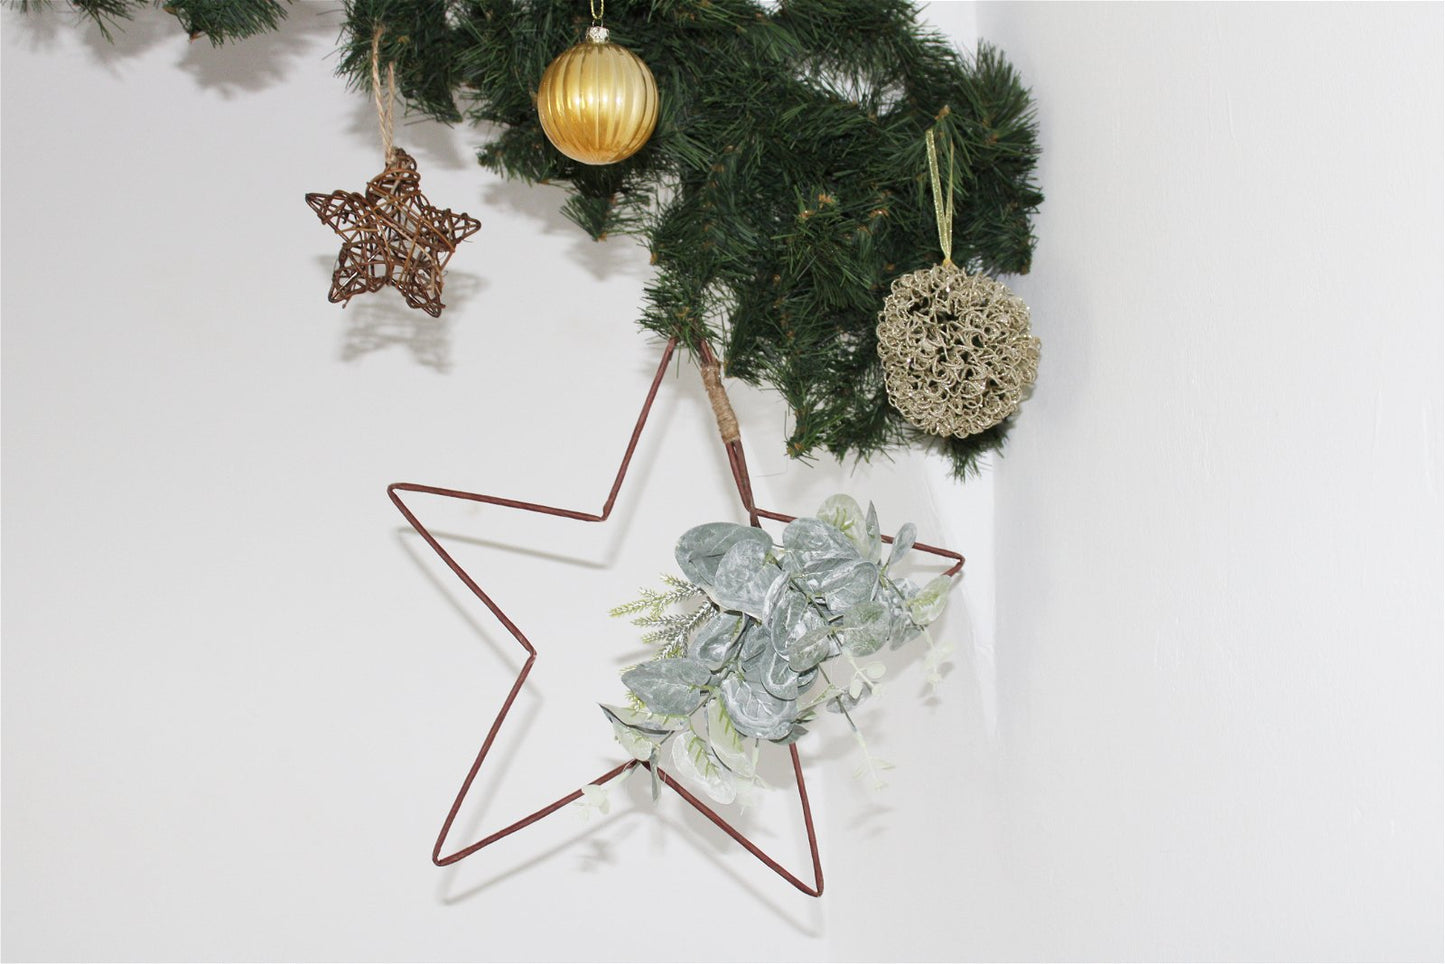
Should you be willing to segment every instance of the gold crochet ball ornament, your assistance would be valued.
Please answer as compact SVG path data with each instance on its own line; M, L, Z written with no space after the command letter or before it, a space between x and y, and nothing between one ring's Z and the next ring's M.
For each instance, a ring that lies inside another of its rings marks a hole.
M1028 306L1001 283L982 275L972 275L948 261L932 268L906 274L895 280L878 319L878 348L890 401L911 424L938 436L968 437L994 426L1013 413L1036 378L1041 344L1031 335Z
M657 86L649 67L631 51L609 41L606 28L596 24L589 29L586 40L566 50L551 63L542 76L537 93L538 118L547 137L565 156L589 165L604 165L618 162L637 152L648 140L656 126L659 102Z
M945 204L934 129L925 136L938 235L944 259L940 265L897 277L884 303L876 330L879 355L890 402L913 425L938 436L963 438L986 431L1015 412L1037 375L1041 341L1031 335L1028 306L1001 283L983 275L971 275L951 261L954 171L952 141L948 157L949 183Z

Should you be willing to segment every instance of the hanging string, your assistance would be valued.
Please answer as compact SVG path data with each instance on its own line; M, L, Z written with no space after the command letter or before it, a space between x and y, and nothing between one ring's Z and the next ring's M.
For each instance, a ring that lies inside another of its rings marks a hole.
M605 0L589 0L590 9L593 23L597 25L601 24L605 10Z
M952 230L954 207L954 184L953 143L949 140L949 181L946 205L943 198L936 143L933 128L926 131L926 140L931 182L940 247L944 256L943 264L951 266Z
M385 28L379 23L375 29L373 38L371 63L372 73L372 90L377 111L380 132L384 150L385 165L390 167L394 150L393 143L393 124L396 90L394 64L388 62L385 89L380 76L380 49L381 41Z

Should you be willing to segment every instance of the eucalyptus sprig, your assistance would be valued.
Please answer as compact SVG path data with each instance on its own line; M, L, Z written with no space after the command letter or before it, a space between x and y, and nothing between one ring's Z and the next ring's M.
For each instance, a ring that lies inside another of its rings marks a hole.
M660 645L655 658L624 671L630 706L602 706L622 746L635 758L649 764L655 776L663 746L670 743L672 768L721 804L734 801L741 790L758 783L757 762L762 741L788 746L805 733L822 706L844 715L866 755L864 770L875 781L887 764L872 757L849 712L876 690L884 664L864 661L886 645L895 648L923 633L942 612L953 578L939 575L921 588L893 572L914 545L915 526L901 527L885 560L876 512L871 503L866 514L850 496L836 495L825 501L815 517L798 518L784 529L778 545L761 529L723 521L690 528L677 542L675 556L684 578L665 576L666 591L643 590L641 598L613 609L613 616L633 615L636 624L653 627L647 640ZM930 673L936 672L939 650L930 641ZM675 606L698 604L684 612L667 612Z

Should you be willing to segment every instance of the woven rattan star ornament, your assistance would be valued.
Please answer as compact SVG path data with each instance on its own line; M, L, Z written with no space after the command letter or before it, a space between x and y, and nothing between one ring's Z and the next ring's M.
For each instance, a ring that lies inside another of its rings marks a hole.
M317 216L343 239L328 298L333 303L347 303L354 295L377 291L388 284L398 289L408 305L436 317L441 314L445 266L461 241L480 229L480 222L466 214L433 207L421 192L415 159L392 143L392 117L395 99L394 67L388 65L385 91L380 80L379 51L382 32L379 27L373 39L373 86L386 159L386 170L369 182L364 194L341 190L329 194L307 193L306 200Z
M953 169L951 152L948 199L944 202L933 130L927 132L928 157L943 263L896 278L880 312L877 330L878 349L890 401L910 423L934 435L964 437L980 433L1011 416L1037 377L1041 341L1031 335L1028 306L1003 284L984 275L971 275L952 262Z

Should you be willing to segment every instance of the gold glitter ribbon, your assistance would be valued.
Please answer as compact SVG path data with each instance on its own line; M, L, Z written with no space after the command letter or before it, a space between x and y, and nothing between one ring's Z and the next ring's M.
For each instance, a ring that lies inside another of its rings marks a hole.
M953 143L949 140L949 186L946 206L943 197L934 129L929 129L926 133L926 140L931 182L940 247L944 256L943 264L951 266L952 232L954 205L954 166Z

